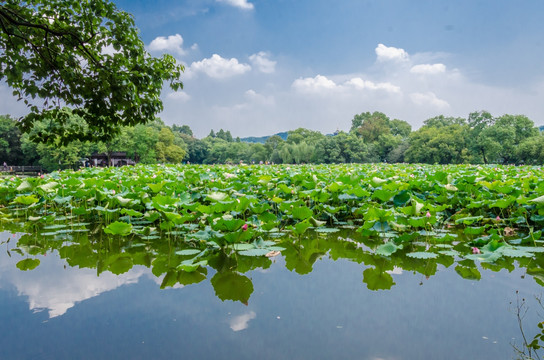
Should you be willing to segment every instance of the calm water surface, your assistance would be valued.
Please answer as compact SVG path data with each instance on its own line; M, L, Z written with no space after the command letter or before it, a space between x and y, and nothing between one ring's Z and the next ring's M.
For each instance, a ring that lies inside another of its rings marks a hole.
M7 359L322 359L516 359L512 344L521 344L519 329L514 311L517 298L527 298L529 310L524 319L525 331L533 338L539 318L534 297L544 289L522 270L493 272L481 269L482 279L477 281L463 279L451 268L439 267L436 275L429 278L396 268L392 273L395 284L390 290L371 291L362 280L366 266L345 260L334 261L325 255L313 264L313 271L303 276L288 270L282 257L278 255L269 269L245 272L254 285L248 304L218 298L210 281L216 271L210 268L206 280L196 284L160 290L162 279L154 276L149 268L137 266L118 276L105 271L98 276L95 269L71 267L54 252L41 257L41 263L35 270L21 271L14 266L23 257L6 252L17 240L17 235L10 244L1 245L0 263L0 359ZM2 242L14 235L0 232Z

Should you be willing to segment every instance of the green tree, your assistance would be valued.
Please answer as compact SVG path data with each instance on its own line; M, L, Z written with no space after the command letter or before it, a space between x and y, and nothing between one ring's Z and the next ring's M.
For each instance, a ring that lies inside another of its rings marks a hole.
M469 162L469 154L466 140L469 128L462 118L454 118L439 116L425 121L422 127L410 135L410 145L404 154L405 159L409 162L421 163L456 164Z
M51 123L55 120L45 119L35 122L30 132L22 135L21 140L21 147L27 158L34 158L37 154L37 159L33 161L44 167L45 171L51 171L68 168L77 168L83 165L82 159L87 158L96 148L96 144L86 141L74 140L67 144L63 144L59 136L50 135L52 140L47 143L35 143L30 139L37 133L48 133ZM86 122L78 116L71 114L66 123L67 130L74 129L85 128ZM70 113L69 109L62 110Z
M368 143L370 143L378 140L379 136L383 134L387 134L391 133L391 129L389 125L390 120L386 115L380 112L376 112L372 113L366 112L354 116L352 120L352 126L350 131L354 132L364 139Z
M299 128L288 132L288 136L286 142L290 144L298 144L304 142L310 145L314 145L325 136L318 131L315 131L303 128Z
M516 150L516 157L520 163L535 165L540 165L544 164L544 136L540 134L527 138L521 142L518 146Z
M29 106L30 112L21 122L23 131L29 131L37 121L47 119L51 127L42 132L33 132L33 140L61 142L65 144L73 140L99 140L110 139L118 133L121 126L142 124L152 120L163 107L159 94L166 80L175 91L183 87L179 78L184 68L169 54L156 59L147 53L131 15L118 9L113 3L107 0L80 1L76 0L4 0L0 5L0 80L5 81L13 90L13 94ZM70 116L61 109L61 104L68 107L87 124L76 132L64 131Z
M172 124L172 131L187 135L192 137L193 135L194 137L192 129L187 125L178 126L174 124L173 126Z
M389 124L392 136L393 135L398 135L403 139L404 139L408 138L412 130L412 129L411 125L407 122L403 120L394 119L389 122Z
M0 166L4 162L10 165L28 165L23 163L24 157L21 147L21 140L20 142L21 134L16 125L16 121L8 115L0 115Z
M180 163L186 155L186 151L178 145L174 144L175 139L176 139L174 134L169 127L162 127L159 132L158 137L158 141L155 146L156 150L157 161L162 162L176 163Z
M486 165L488 162L488 154L486 153L489 149L489 139L487 139L482 136L482 132L487 128L491 126L495 123L495 120L489 112L485 111L471 112L468 117L468 124L470 128L467 140L468 145L473 157L473 162L479 162L483 161Z

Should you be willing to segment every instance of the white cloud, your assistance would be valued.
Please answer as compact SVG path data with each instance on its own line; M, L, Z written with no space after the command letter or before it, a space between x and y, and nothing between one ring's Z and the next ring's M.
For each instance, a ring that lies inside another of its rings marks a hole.
M303 93L318 94L329 93L332 91L346 95L352 94L354 90L362 91L366 90L375 91L380 90L392 93L401 93L401 88L388 82L380 82L376 83L369 80L364 80L359 77L354 77L342 84L338 84L325 76L318 75L313 78L299 78L292 83L292 88L299 92Z
M234 317L230 322L230 327L234 332L240 331L246 329L249 325L249 321L255 318L256 318L256 314L253 310L248 313L244 314Z
M251 89L245 92L245 97L250 101L254 103L256 103L264 105L273 105L275 104L275 100L273 96L267 96L257 93L255 90Z
M444 64L438 63L436 64L421 64L413 66L410 70L411 73L418 74L428 74L432 75L436 74L445 73L446 71L446 67Z
M189 96L186 92L180 91L176 91L178 92L172 92L167 95L167 98L171 100L185 102L189 100L190 98L190 94Z
M254 9L254 5L246 0L216 0L219 2L225 3L232 6L245 10L250 10Z
M336 83L326 77L321 75L318 75L313 78L310 77L306 78L300 78L296 80L292 83L292 87L296 90L303 93L320 93L333 91L338 88Z
M357 78L353 78L346 82L346 86L347 85L359 90L382 90L393 93L401 93L401 88L388 82L384 82L376 83L368 80L364 80L359 77L355 77Z
M251 55L249 58L254 67L255 67L260 71L264 73L272 73L275 71L275 67L277 62L269 59L270 54L266 52L261 51L259 53Z
M438 98L435 94L431 92L425 93L413 93L409 95L413 103L420 106L424 106L431 105L432 107L441 108L439 109L449 108L450 104L446 101Z
M163 37L161 36L156 38L150 43L149 48L150 51L163 52L169 52L180 55L184 55L186 51L182 48L184 40L180 34L174 34L176 35L171 35L167 37Z
M257 52L246 61L254 71L249 71L236 81L218 81L201 75L197 78L189 76L192 70L205 72L203 64L212 62L213 57L202 62L201 68L189 66L184 78L185 89L190 89L191 101L169 101L165 92L165 109L161 116L167 124L179 124L179 113L184 112L183 124L190 125L197 137L207 136L211 128L229 129L234 136L261 136L302 127L327 133L333 132L336 128L348 130L354 114L366 111L382 111L390 117L408 121L416 129L422 125L424 120L442 114L448 116L465 116L474 110L485 109L494 114L523 113L540 125L544 116L541 100L544 95L544 81L522 88L508 88L482 84L468 77L452 63L450 54L434 52L418 53L409 53L409 49L390 48L382 44L370 48L368 55L372 57L378 54L380 60L370 67L357 69L355 73L318 73L302 74L289 66L290 62L286 61L279 70L277 65L273 76L264 76L256 60L261 54ZM275 59L266 53L265 59ZM224 59L216 62L228 62Z
M223 58L217 54L214 54L210 57L197 62L193 62L188 70L187 76L191 76L192 74L201 72L212 78L221 79L243 74L251 70L251 66L248 64L239 63L236 58L227 59Z
M383 44L378 44L375 50L377 57L377 61L405 61L409 59L409 55L404 49L392 47L388 47Z
M33 272L21 272L15 267L16 257L10 258L2 254L0 264L0 289L3 283L12 284L17 290L18 295L27 298L29 309L34 312L48 311L49 318L61 316L78 303L127 284L137 283L142 275L155 277L148 268L136 266L125 273L120 275L115 275L109 272L105 272L97 276L96 269L76 268L59 266L62 262L57 254L51 253L46 257L42 257L39 269ZM3 235L0 231L0 240Z

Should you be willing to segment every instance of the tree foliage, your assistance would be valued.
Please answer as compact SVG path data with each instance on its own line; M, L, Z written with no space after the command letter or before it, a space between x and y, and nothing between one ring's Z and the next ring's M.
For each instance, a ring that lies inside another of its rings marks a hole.
M29 107L30 113L20 121L21 128L28 132L36 122L46 119L51 122L47 131L34 133L33 138L46 141L53 137L67 143L73 140L98 140L109 139L118 134L121 126L143 124L154 119L163 106L159 96L164 82L168 82L175 91L183 86L179 78L184 68L171 56L166 54L160 58L151 57L146 51L130 14L120 10L108 0L4 0L0 5L0 80L4 80L13 90L13 94ZM74 114L83 120L87 126L78 129L64 130L71 115L62 110L64 106L70 107Z
M30 133L21 137L15 125L16 120L8 116L0 117L0 162L11 159L24 162L16 165L27 165L40 164L48 170L79 166L82 158L88 157L94 152L126 152L128 157L140 163L179 163L183 161L206 164L271 162L276 163L334 163L403 162L441 164L481 163L485 162L501 164L544 164L544 138L530 119L522 115L505 115L494 117L486 112L476 112L469 115L468 119L442 116L438 116L425 120L423 127L408 133L409 125L400 120L389 120L380 115L377 122L387 119L389 129L381 132L372 142L356 131L347 132L339 131L331 135L325 135L317 131L301 128L289 132L286 141L279 136L270 136L264 144L234 141L230 132L222 129L202 139L194 137L189 126L168 126L161 120L157 118L147 124L121 128L120 133L111 140L101 142L75 141L63 146L58 137L51 136L54 140L52 144L34 144L28 139L35 133L49 131L51 123L48 119L36 122ZM87 127L86 123L69 109L63 108L68 117L65 127L70 131Z

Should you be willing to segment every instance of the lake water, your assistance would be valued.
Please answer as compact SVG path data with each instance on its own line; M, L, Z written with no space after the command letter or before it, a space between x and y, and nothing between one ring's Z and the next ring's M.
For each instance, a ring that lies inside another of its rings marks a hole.
M180 284L162 289L165 279L154 275L148 267L138 265L119 275L106 271L97 276L97 269L73 266L54 249L40 256L40 265L33 270L21 271L15 265L25 257L12 251L21 234L0 233L0 343L2 359L362 359L516 359L512 343L521 346L521 335L515 312L517 301L526 298L528 310L523 321L525 334L532 339L540 318L535 298L544 289L523 269L492 271L478 267L482 277L479 281L463 279L451 266L438 265L432 277L396 267L388 272L395 283L387 290L369 290L363 274L369 265L344 259L332 260L330 250L294 265L283 255L273 257L271 265L241 273L207 268L207 280L184 286ZM240 301L223 300L230 297Z

